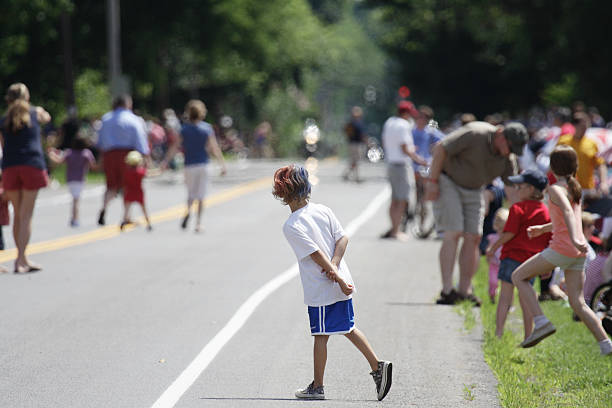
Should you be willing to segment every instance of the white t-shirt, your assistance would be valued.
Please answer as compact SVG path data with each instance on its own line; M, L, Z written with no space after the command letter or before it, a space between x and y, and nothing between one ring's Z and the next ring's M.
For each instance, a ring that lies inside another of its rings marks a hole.
M409 148L413 146L412 128L414 127L413 122L399 117L394 116L387 119L383 127L382 134L382 142L384 150L386 162L392 164L408 164L410 159L404 152L401 147L404 143Z
M328 305L351 298L353 295L345 296L337 283L330 280L325 274L321 272L321 267L309 256L320 249L330 260L333 256L336 241L345 235L344 230L330 208L320 204L310 203L291 214L283 226L283 231L297 258L304 295L304 304L311 306L321 306ZM342 258L338 270L338 275L349 284L354 284L346 262Z

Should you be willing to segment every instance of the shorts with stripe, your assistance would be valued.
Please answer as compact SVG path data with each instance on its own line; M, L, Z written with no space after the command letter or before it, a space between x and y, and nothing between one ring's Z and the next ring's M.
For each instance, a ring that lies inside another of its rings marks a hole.
M351 332L354 328L354 314L353 310L352 299L340 301L330 305L320 306L308 306L308 311L310 323L311 335L319 335L346 334Z

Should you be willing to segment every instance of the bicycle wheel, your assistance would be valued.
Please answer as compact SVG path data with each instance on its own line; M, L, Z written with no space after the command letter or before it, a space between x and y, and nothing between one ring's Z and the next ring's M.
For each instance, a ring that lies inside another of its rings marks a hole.
M608 282L603 284L596 288L589 304L590 308L598 315L608 315L611 313L612 305L612 282Z
M411 230L412 234L417 238L422 239L427 239L435 229L435 224L433 215L433 211L431 202L419 201L415 212L414 222Z

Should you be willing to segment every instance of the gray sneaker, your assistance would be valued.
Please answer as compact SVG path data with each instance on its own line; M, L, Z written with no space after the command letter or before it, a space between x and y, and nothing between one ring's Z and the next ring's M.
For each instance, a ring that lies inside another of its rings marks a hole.
M383 400L389 391L391 387L392 381L392 363L388 361L379 361L377 370L370 373L372 376L376 385L377 397L379 401Z
M533 347L534 346L547 337L555 333L557 328L553 325L550 321L538 328L535 328L531 335L524 340L520 345L520 347L525 348Z
M324 386L314 387L314 380L305 389L296 391L295 396L300 399L306 399L321 400L325 399Z

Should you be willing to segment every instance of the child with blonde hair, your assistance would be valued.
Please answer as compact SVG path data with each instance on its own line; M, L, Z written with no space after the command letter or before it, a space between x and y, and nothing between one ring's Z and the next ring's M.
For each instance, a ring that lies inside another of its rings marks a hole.
M500 265L498 277L501 282L501 286L496 314L496 337L501 338L508 313L513 303L514 295L514 286L512 282L512 274L522 263L547 247L551 234L546 234L534 239L528 237L527 231L530 226L546 223L550 221L548 210L543 201L543 191L548 183L545 175L538 171L525 171L521 175L509 177L510 181L516 185L516 197L518 201L510 207L505 224L501 233L499 240L490 246L487 251L487 256L501 248ZM523 308L525 338L531 334L533 317L528 310ZM529 282L533 285L533 279Z
M489 296L492 303L495 303L496 292L498 285L498 275L500 263L501 251L501 246L492 253L487 253L486 257L489 267ZM505 208L499 208L495 213L493 221L493 229L495 232L487 235L487 242L491 245L498 241L503 230L508 217L508 210Z
M127 225L131 223L129 216L130 207L132 203L138 203L142 209L147 226L147 230L151 232L152 226L146 208L144 201L144 191L142 185L143 180L146 175L146 169L144 166L144 159L138 151L134 150L128 153L125 159L126 167L124 173L124 213L123 220L120 226L122 230Z
M278 169L274 175L273 195L291 208L291 213L283 227L284 235L297 257L304 295L304 302L308 307L311 334L314 338L314 379L305 389L296 391L295 396L300 399L325 399L323 380L327 356L327 343L330 335L341 334L350 340L366 358L372 370L371 374L375 382L378 400L382 400L388 393L392 382L392 363L379 360L364 334L354 326L354 317L352 299L354 288L353 281L347 265L343 258L349 240L332 210L325 206L309 202L311 189L307 171L302 166L290 165Z
M530 226L528 230L529 237L533 238L552 231L551 243L545 250L526 261L513 273L512 279L518 290L524 313L534 317L535 326L532 333L520 344L524 348L533 347L545 338L555 333L556 328L543 313L538 302L535 292L528 282L531 278L548 273L551 269L557 266L564 269L569 301L570 305L576 314L592 333L599 345L601 354L608 355L612 353L612 343L603 328L600 320L586 304L583 295L584 268L587 243L581 228L581 188L575 177L578 165L576 152L569 146L560 145L555 148L550 157L550 168L557 181L547 188L549 199L551 222L546 224ZM531 323L524 320L525 325Z

